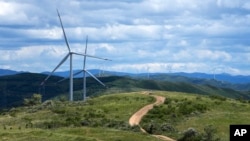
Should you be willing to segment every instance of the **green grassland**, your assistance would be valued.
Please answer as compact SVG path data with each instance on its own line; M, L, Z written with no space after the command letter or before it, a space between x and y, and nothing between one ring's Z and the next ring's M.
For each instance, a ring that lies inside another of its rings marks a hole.
M0 140L17 141L35 140L38 141L74 141L79 140L94 141L98 140L107 141L113 141L138 140L147 141L156 140L154 137L140 133L139 128L129 126L128 121L131 115L137 110L145 105L154 101L152 97L145 96L138 93L124 93L118 94L105 95L89 99L85 102L72 102L50 101L45 102L41 105L27 107L13 108L7 112L1 113L0 120L0 136Z
M7 141L24 141L29 140L40 141L125 141L129 140L134 141L153 141L158 139L145 133L141 133L138 127L130 127L128 121L131 115L142 107L155 101L153 97L147 95L143 95L139 92L122 93L102 95L90 98L86 102L79 101L71 102L56 100L50 100L46 101L41 104L32 106L13 108L6 112L2 112L0 116L0 140ZM213 137L214 141L218 138L223 141L229 140L229 124L250 124L250 103L247 101L231 99L216 95L209 96L178 92L156 91L151 91L150 94L159 95L166 97L164 104L159 106L155 106L146 116L144 116L140 125L150 133L155 134L161 134L169 136L175 139L180 139L188 128L194 128L200 134L205 136L207 131L213 132Z
M229 140L229 124L250 124L250 103L246 101L241 101L227 98L220 96L215 95L209 96L204 96L192 94L183 93L175 92L153 92L157 95L161 95L166 97L165 103L160 106L155 106L143 119L141 123L144 128L146 128L150 125L154 125L153 133L160 134L165 134L174 138L182 138L180 132L184 133L183 132L189 128L194 128L198 132L204 134L204 129L209 127L214 133L214 139L219 138L223 141Z
M17 130L19 129L5 130L0 130L0 140L3 141L129 141L127 140L134 141L157 141L157 139L151 136L145 134L139 133L120 130L108 128L92 127L84 127L72 128L69 127L65 128L60 128L52 130L32 129L25 129Z

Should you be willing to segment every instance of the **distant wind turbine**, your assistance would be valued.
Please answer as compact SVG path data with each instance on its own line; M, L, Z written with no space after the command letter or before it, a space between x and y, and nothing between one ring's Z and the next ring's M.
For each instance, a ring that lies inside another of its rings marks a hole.
M172 71L172 66L173 68L172 64L168 64L167 66L166 64L166 68L168 71L168 73L171 73Z
M148 64L146 70L147 68L147 77L149 80L149 69L150 69Z
M65 42L68 49L68 53L60 62L53 70L44 80L40 85L44 85L45 83L54 72L68 59L69 56L70 58L70 72L69 79L70 77L69 88L70 88L69 91L69 100L72 101L73 101L73 72L72 68L73 64L72 65L73 54L75 55L86 56L99 59L108 60L108 59L97 57L85 54L78 53L74 52L71 51L66 35L62 22L58 9L57 12L60 22L64 37Z

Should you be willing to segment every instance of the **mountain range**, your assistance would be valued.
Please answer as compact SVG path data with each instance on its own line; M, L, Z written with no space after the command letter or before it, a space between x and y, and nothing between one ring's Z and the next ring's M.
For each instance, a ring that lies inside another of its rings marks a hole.
M199 78L183 76L172 73L168 74L160 73L149 73L151 74L144 73L140 74L136 74L117 72L111 72L105 71L100 74L100 70L91 70L91 72L97 76L100 75L99 79L106 84L106 87L103 87L92 78L87 76L87 92L88 96L96 95L106 93L110 93L120 91L118 92L124 91L123 92L139 90L151 90L174 91L180 92L193 93L205 95L216 95L238 99L244 99L249 100L250 98L249 92L250 92L250 83L239 83L239 84L221 81L222 80L203 78ZM53 76L47 81L45 86L42 87L40 84L46 77L48 73L40 73L18 72L8 70L9 74L7 73L1 73L5 75L0 76L0 108L16 106L22 104L23 99L31 96L35 93L39 93L42 94L43 100L51 99L60 95L64 95L67 99L69 88L68 89L69 84L67 80L59 83L56 83L63 78L62 76L66 76L67 72L61 72L59 73L61 76ZM74 78L74 87L75 99L81 99L82 87L82 78ZM181 75L192 75L185 73ZM201 74L208 77L208 74ZM228 76L231 77L238 77L236 76ZM247 80L247 75L245 79L245 81ZM1 72L5 72L2 69Z
M181 81L189 82L191 81L187 79L204 80L212 80L217 81L221 83L243 84L247 84L250 83L250 76L242 75L232 75L224 73L220 74L209 74L196 72L194 73L179 72L173 73L137 73L139 74L123 72L110 71L95 69L88 70L93 74L97 76L128 76L134 78L145 78L161 80L175 81L177 81L176 79L173 80L173 77L179 77L178 81ZM21 73L23 73L23 71L19 71L4 69L0 69L0 76L11 75ZM57 76L64 77L68 77L69 75L69 71L62 71L58 72L55 72L54 75ZM78 75L74 77L76 78L82 77L82 74ZM41 72L41 74L48 74L51 72ZM74 70L74 73L81 71L79 70Z
M231 88L237 90L246 91L250 91L250 76L238 75L233 75L222 73L224 74L217 74L195 73L187 73L183 72L171 73L140 73L136 74L134 73L120 72L110 71L95 69L88 70L93 74L98 77L117 76L122 76L129 77L135 79L147 79L161 81L176 82L180 82L203 85L209 85L217 87L227 88ZM23 73L28 73L30 72L19 71L4 69L0 69L0 76L6 76L18 74ZM69 71L58 71L60 72L56 72L52 75L67 78L69 75ZM51 72L40 72L42 73L37 73L40 74L47 75ZM74 77L78 78L82 77L82 74L79 74ZM81 70L73 70L75 74Z

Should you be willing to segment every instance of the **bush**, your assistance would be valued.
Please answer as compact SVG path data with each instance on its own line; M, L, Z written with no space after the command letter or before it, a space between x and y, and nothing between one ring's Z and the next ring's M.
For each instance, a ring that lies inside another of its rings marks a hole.
M201 141L201 137L197 131L193 128L188 128L188 130L184 131L183 136L179 139L177 140L180 141Z
M42 103L42 95L38 94L33 94L31 98L25 98L23 104L26 106L32 106L37 105Z
M185 115L189 115L194 112L200 112L204 113L207 109L208 111L207 105L198 103L193 103L190 101L185 101L179 104L179 109L178 109L180 114Z
M164 104L167 104L165 105L171 104L172 100L173 99L167 98L166 98L164 102Z
M210 100L211 99L215 99L223 101L226 101L227 98L219 95L209 95Z
M165 123L161 125L161 131L172 132L176 131L176 130L171 124L167 124Z
M202 141L220 141L220 138L216 137L216 132L217 132L216 128L210 125L206 126L204 129L204 133L202 135L203 139L202 137Z
M180 141L220 141L220 138L216 137L216 132L217 132L216 128L210 125L209 125L204 128L204 132L203 133L199 133L193 128L189 128L188 130L184 131L183 136L179 139L177 140Z

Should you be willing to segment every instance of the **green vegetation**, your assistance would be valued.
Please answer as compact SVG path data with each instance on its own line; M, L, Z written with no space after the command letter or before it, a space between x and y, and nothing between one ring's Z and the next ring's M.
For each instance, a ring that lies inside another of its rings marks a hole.
M229 138L229 124L246 124L250 123L250 104L248 103L215 95L209 96L204 96L175 92L155 92L156 95L161 95L166 97L164 104L159 106L155 106L143 119L140 125L149 132L147 133L158 134L163 134L180 140L188 136L195 140L200 140L208 138L212 141L213 140L219 140L218 138L224 141L227 141Z
M249 95L244 92L235 91L231 89L219 88L207 85L197 85L178 82L178 83L149 80L139 80L123 77L106 77L100 78L108 87L103 87L98 84L92 79L88 78L88 87L87 92L90 98L85 102L78 101L72 102L67 102L68 85L67 81L57 85L54 83L61 79L60 77L52 77L48 82L44 89L40 87L40 82L44 79L44 75L30 74L27 73L14 76L0 77L0 83L1 103L0 108L5 107L9 108L5 112L1 112L0 119L0 140L49 140L73 140L106 140L110 141L127 140L157 140L155 138L140 132L139 127L130 127L128 124L129 117L136 111L142 107L154 101L153 97L139 94L141 90L149 89L152 90L165 90L163 91L152 91L151 94L160 95L166 97L164 104L159 106L155 106L142 120L141 125L149 134L163 134L181 140L208 140L212 141L219 140L229 140L229 124L246 124L250 123L250 111ZM74 87L75 91L74 96L75 100L81 99L82 79L75 79ZM10 108L21 103L25 107ZM42 95L36 94L39 90L41 92L46 91Z
M136 93L125 93L121 94L104 95L89 99L85 102L68 102L49 100L41 104L10 109L8 112L1 113L0 120L0 136L0 140L11 140L15 141L36 140L57 141L80 140L88 140L92 141L99 140L108 141L142 140L147 141L156 140L155 138L141 133L138 127L131 127L128 125L128 121L131 115L143 106L153 102L154 98Z
M191 94L193 93L197 94L206 95L211 95L211 94L220 96L227 97L244 100L247 102L250 98L249 92L238 91L231 89L225 88L221 88L204 84L195 84L188 82L174 82L154 80L134 79L128 77L111 76L105 77L98 78L107 85L104 87L99 84L93 78L89 77L87 79L87 91L88 97L106 94L117 93L131 92L145 90L157 90L179 92L183 92ZM44 86L40 86L41 83L47 75L38 74L30 73L24 73L20 74L0 77L0 110L5 108L9 108L19 106L23 104L23 99L32 97L33 93L38 93L42 95L42 102L59 96L62 96L61 100L67 100L69 88L68 87L68 80L59 83L55 83L62 79L61 77L52 76L45 84ZM74 100L82 99L82 78L74 79Z
M25 98L24 101L24 105L26 106L30 106L37 105L42 103L42 96L39 94L32 94L34 95L30 98Z
M158 141L158 139L148 135L140 133L125 131L108 128L100 128L84 127L80 127L78 128L60 128L52 130L32 129L11 129L1 130L0 128L0 140L3 141L101 141L129 141L127 140L136 141Z

